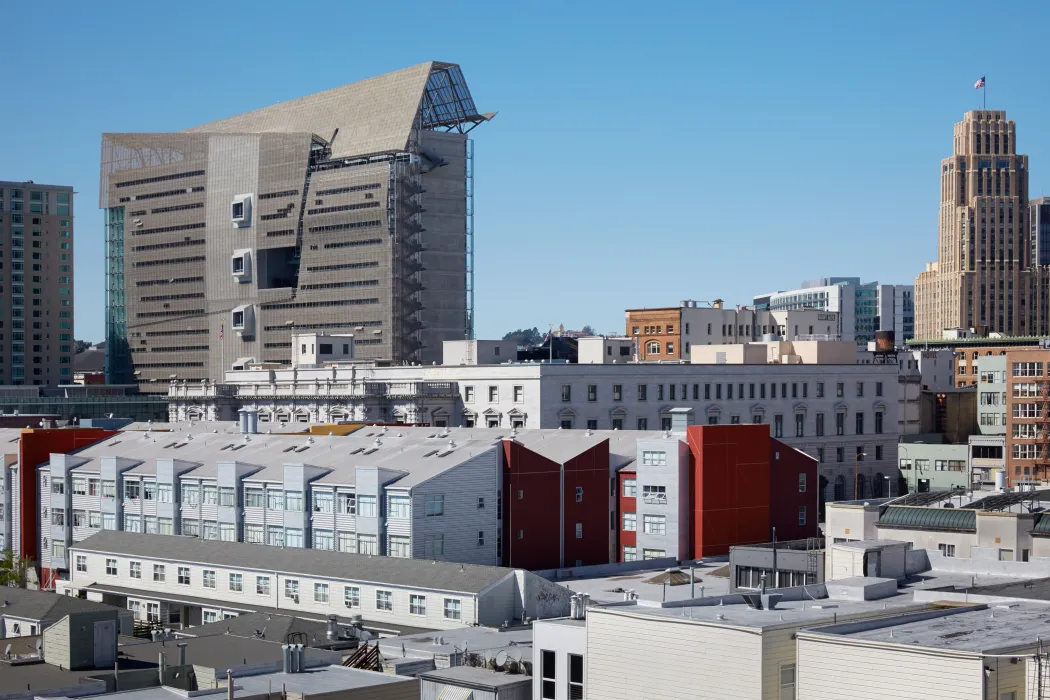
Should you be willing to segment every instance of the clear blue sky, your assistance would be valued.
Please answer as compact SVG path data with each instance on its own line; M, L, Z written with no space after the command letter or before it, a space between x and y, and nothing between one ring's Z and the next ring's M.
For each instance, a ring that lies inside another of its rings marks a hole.
M429 60L460 63L480 110L500 113L476 131L476 303L478 337L500 336L513 328L551 323L622 331L625 307L675 304L683 298L748 303L752 296L823 275L852 275L906 284L935 256L940 159L950 155L953 122L981 103L972 82L987 74L989 108L1004 109L1018 124L1018 147L1031 158L1031 197L1050 192L1050 99L1046 46L1050 2L1022 2L1001 6L970 2L546 3L269 2L19 2L6 8L0 53L7 103L0 111L0 178L74 185L78 192L76 228L76 336L93 341L104 339L102 213L96 209L100 134L105 131L174 131Z

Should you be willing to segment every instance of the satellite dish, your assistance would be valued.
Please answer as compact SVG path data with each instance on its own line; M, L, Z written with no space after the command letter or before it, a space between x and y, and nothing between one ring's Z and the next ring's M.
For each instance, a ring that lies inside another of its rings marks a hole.
M506 651L501 651L496 654L494 661L497 667L503 667L507 663L508 655Z

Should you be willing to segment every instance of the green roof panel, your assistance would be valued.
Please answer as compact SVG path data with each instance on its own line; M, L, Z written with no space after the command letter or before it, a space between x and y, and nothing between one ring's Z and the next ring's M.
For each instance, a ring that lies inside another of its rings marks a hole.
M904 529L913 528L944 530L976 530L976 510L953 508L896 506L889 506L878 522L879 526Z

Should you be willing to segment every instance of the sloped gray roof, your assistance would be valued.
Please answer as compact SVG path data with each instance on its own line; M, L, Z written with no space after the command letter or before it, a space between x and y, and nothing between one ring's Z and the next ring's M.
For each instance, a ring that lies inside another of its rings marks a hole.
M266 570L293 575L314 576L338 580L470 594L475 594L513 573L514 569L418 559L411 559L296 548L281 548L243 543L201 539L194 537L150 534L103 530L82 541L71 546L69 550L106 553L193 564L210 564L258 571L263 560Z
M264 132L313 133L327 140L338 132L332 143L332 157L342 158L406 150L411 132L434 62L421 64L357 82L191 128L185 132L259 133Z
M109 605L84 599L47 592L9 587L0 587L0 616L9 616L32 620L57 620L71 613L82 612L119 611L119 608Z

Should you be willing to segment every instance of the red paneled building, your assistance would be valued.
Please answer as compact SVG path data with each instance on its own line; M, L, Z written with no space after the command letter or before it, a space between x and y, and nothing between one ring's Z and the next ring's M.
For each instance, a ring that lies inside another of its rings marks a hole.
M770 436L767 425L713 425L687 427L684 435L689 450L673 464L682 435L639 442L639 460L619 473L619 560L666 557L682 560L728 554L730 546L771 541L774 526L779 540L817 536L818 482L816 460Z

